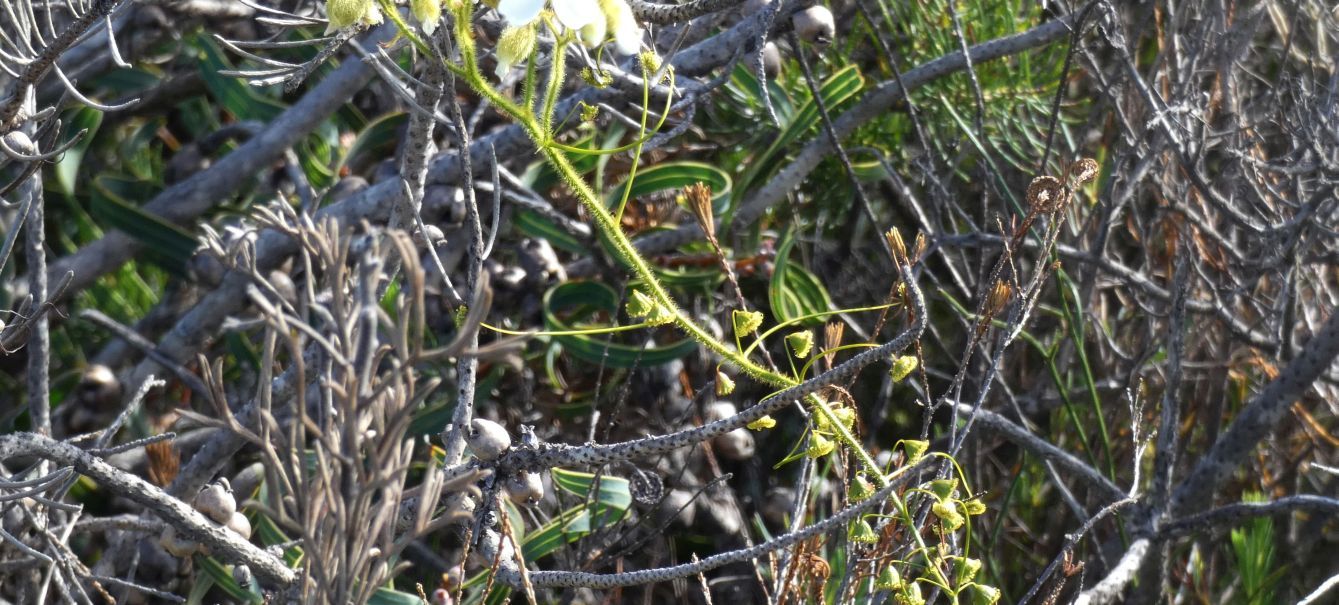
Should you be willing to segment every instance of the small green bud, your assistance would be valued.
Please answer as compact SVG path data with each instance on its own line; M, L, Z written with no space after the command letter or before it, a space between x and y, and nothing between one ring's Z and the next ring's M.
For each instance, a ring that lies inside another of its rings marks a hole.
M755 311L734 310L732 314L733 324L736 335L742 336L754 333L762 324L764 317L761 312Z
M857 473L851 483L848 489L848 499L852 502L860 502L870 497L875 491L874 487L866 477L864 473Z
M731 394L735 388L735 382L726 374L718 370L716 374L716 384L715 391L717 396L725 396Z
M979 559L969 558L959 558L955 561L960 585L964 584L973 580L982 568L982 563Z
M606 70L601 69L598 73L588 67L584 67L580 72L580 77L589 85L593 87L602 89L608 87L612 82L612 75Z
M903 440L902 445L907 457L907 464L914 464L922 458L929 447L929 442L924 440Z
M848 535L848 539L854 542L868 544L873 544L878 542L879 536L865 519L861 519L854 523Z
M985 504L978 498L973 498L963 502L963 507L966 513L971 516L981 515L986 512L987 508Z
M883 590L901 590L903 581L895 565L888 565L880 573L877 577L875 583L876 589Z
M786 341L796 357L801 359L808 357L813 347L814 340L812 332L808 331L803 331L790 334L786 337Z
M764 416L754 421L747 424L747 428L757 431L774 428L778 422L769 415L764 415Z
M939 500L932 507L933 514L940 519L948 530L954 531L961 527L965 522L964 517L958 512L956 504L950 500Z
M918 583L912 582L904 584L903 589L896 594L896 600L899 605L924 605L925 601Z
M641 52L639 58L645 72L648 75L654 74L659 71L662 65L662 61L658 54L653 50L648 50Z
M950 499L957 487L957 479L937 479L926 484L926 488L931 492L935 494L937 498L942 501Z
M826 414L817 411L817 406L814 406L810 417L813 423L815 430L820 431L832 431L832 426Z
M899 383L912 373L918 367L918 362L916 357L911 355L903 355L895 358L890 372L890 376L894 383Z
M968 602L974 605L994 605L999 602L1001 595L1001 590L995 587L986 585L973 584L969 586L970 594Z
M647 317L653 313L657 305L655 301L647 294L639 290L633 290L629 299L626 305L626 310L629 317L636 318Z
M835 449L835 442L819 433L813 433L810 439L810 444L806 453L810 458L817 459L832 453Z
M503 30L496 46L497 67L495 72L498 78L504 77L514 65L528 58L534 51L537 40L536 26L532 23L524 25L509 27Z
M381 23L383 19L377 4L372 0L327 0L326 7L328 20L327 35L334 32L354 26L355 24L372 25Z
M856 414L855 410L851 408L841 407L832 410L833 416L837 419L840 424L849 429L854 425L856 418Z
M598 105L589 105L584 102L581 102L581 120L588 123L594 121L598 115L599 109Z

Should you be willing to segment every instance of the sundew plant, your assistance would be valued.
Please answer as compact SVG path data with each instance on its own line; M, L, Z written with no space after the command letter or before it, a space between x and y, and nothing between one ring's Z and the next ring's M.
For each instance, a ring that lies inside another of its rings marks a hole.
M1339 314L1339 161L1334 12L1320 3L884 0L261 0L169 2L0 0L0 603L101 603L898 603L1327 602L1335 593Z

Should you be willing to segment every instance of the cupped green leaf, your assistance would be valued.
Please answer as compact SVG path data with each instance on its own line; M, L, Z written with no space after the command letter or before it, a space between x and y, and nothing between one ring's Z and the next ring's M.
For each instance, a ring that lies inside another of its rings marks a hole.
M615 208L623 197L624 191L628 190L629 198L667 191L676 192L686 187L701 182L711 187L714 207L717 212L723 211L732 187L732 180L729 174L717 167L702 162L679 161L663 163L640 170L631 184L626 181L615 187L605 198L606 208Z
M405 112L393 112L377 118L367 125L357 136L347 152L341 160L339 168L347 168L351 173L358 174L369 171L374 165L393 155L401 137L400 132L403 126L407 123L408 117Z
M796 241L788 231L777 251L774 271L769 287L769 297L774 316L778 322L784 323L802 317L836 309L826 289L817 277L802 267L788 261L788 254ZM820 325L824 320L820 317L812 317L799 323L802 325Z
M102 122L103 112L91 108L83 107L70 112L66 117L67 123L63 128L61 141L65 141L82 131L86 131L82 139L77 142L60 157L55 167L56 182L62 193L69 195L75 195L76 179L81 169L83 159L93 140Z

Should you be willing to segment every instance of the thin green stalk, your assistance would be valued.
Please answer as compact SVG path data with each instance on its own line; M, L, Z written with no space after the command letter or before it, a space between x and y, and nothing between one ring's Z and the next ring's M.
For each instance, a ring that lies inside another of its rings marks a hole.
M490 101L499 110L516 120L549 163L569 186L620 257L644 283L654 301L671 312L675 323L693 339L755 379L770 385L785 388L797 385L799 381L756 364L745 355L716 339L683 312L656 277L653 270L623 232L614 216L606 209L594 192L563 152L553 144L552 114L563 77L565 38L560 38L554 49L554 57L542 115L536 117L531 107L521 107L495 90L480 73L472 33L470 29L472 8L469 3L463 3L455 17L455 36L463 66L446 66L462 77L470 87ZM836 438L852 452L880 488L889 482L868 452L835 415L827 403L812 395L807 398L813 410L827 422ZM417 44L423 44L397 14L391 18L401 32Z

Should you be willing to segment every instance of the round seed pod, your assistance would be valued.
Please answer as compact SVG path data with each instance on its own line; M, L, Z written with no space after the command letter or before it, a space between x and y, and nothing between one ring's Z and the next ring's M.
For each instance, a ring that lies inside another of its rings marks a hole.
M657 518L662 522L672 522L687 527L693 527L698 506L693 493L687 490L675 489L668 492L663 500L657 513Z
M219 285L222 281L227 270L220 259L212 252L208 250L198 250L189 260L187 264L188 274L200 284L211 288Z
M779 49L773 42L769 42L763 47L762 54L764 70L766 78L776 78L781 72L783 63L781 54Z
M795 13L792 17L792 25L797 36L804 41L820 46L826 46L831 43L835 35L835 24L833 15L827 7L820 5L816 5Z
M543 498L545 492L541 474L526 471L522 471L507 479L506 490L511 501L516 504L527 505L536 503Z
M291 277L287 274L278 270L272 272L266 277L281 299L291 305L297 306L297 288Z
M731 460L744 460L752 457L756 449L753 435L746 429L740 428L716 437L712 441L712 446L717 453Z
M36 148L31 139L26 133L16 130L8 133L3 136L4 143L12 150L18 153L28 155L32 155L36 152Z
M361 176L351 175L340 179L330 190L327 194L328 203L334 203L350 197L366 189L370 186L367 180Z
M176 557L183 558L189 557L199 551L199 544L181 537L176 532L175 528L169 525L163 530L158 542L168 553Z
M436 247L446 242L446 237L441 229L435 225L429 224L425 224L422 229L414 232L412 236L413 242L417 247L426 249L429 245Z
M771 488L766 494L760 508L760 510L765 520L778 525L783 525L794 509L796 494L794 489L782 486Z
M734 416L738 413L737 407L733 403L726 401L717 401L705 407L704 416L704 422L708 423L713 422Z
M766 8L771 4L773 0L746 0L740 9L740 16L744 18L750 17Z
M495 460L511 447L511 439L504 427L497 423L486 419L477 418L472 421L470 429L466 432L466 442L477 458L484 462L490 462Z
M99 364L93 364L86 369L77 387L77 398L84 404L95 409L111 409L119 406L122 395L122 386L115 374L109 367Z
M196 509L218 523L228 523L236 512L237 506L235 498L225 480L221 479L202 488L194 500L194 505Z
M240 536L245 540L249 540L252 533L252 527L247 517L240 512L234 512L226 525L227 528Z
M254 578L250 569L245 565L240 565L240 564L233 567L232 574L234 581L244 588L250 586Z
M449 568L442 575L442 583L448 588L454 588L459 586L464 580L464 568L462 563L457 563Z

